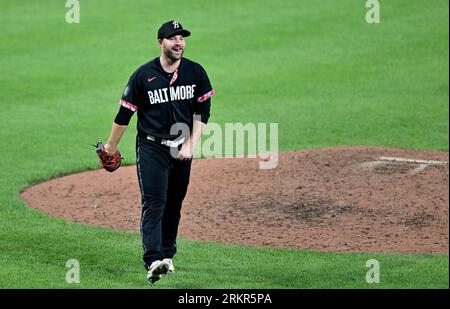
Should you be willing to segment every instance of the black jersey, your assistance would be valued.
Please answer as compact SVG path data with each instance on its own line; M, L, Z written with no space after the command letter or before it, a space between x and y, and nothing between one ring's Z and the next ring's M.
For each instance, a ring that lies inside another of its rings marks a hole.
M160 137L166 139L172 139L177 137L169 133L173 124L181 122L187 124L192 131L194 114L199 115L203 123L207 123L209 117L211 96L215 95L206 72L201 65L183 57L176 71L172 73L164 72L158 57L143 65L136 70L130 78L120 101L121 109L125 111L131 116L133 112L137 112L138 117L137 130L141 133ZM129 120L124 122L118 115L115 122L119 124L128 124Z

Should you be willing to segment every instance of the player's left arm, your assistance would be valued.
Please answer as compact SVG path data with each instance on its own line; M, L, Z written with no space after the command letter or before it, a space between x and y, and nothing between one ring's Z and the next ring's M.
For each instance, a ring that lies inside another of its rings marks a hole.
M204 132L206 128L207 125L201 121L194 118L193 124L193 128L191 134L186 139L183 143L178 155L180 160L189 159L191 158L194 152L196 146L197 146L201 136Z
M203 67L198 66L198 82L196 90L195 102L193 103L194 113L194 118L192 132L184 142L179 152L179 159L190 159L192 156L201 136L205 130L210 116L211 98L215 93L212 87L207 74Z

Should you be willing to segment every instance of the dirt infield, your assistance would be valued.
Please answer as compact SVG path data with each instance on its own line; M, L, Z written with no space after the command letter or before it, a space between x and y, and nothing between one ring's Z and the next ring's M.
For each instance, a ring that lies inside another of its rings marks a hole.
M259 170L257 159L208 159L194 160L189 190L182 213L179 236L193 239L261 246L285 247L344 252L355 251L448 253L449 237L448 209L449 197L449 180L448 153L372 147L341 148L280 152L277 168L270 170ZM99 170L62 177L30 187L20 195L32 207L69 220L123 230L139 230L140 199L135 166L121 168L113 174ZM431 160L440 162L423 162L414 160Z

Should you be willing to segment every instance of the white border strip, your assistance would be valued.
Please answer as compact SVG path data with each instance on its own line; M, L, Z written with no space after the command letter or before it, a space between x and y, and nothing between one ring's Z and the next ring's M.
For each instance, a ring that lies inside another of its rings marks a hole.
M445 165L449 163L444 161L422 160L418 160L402 158L394 157L380 157L376 160L385 161L399 162L412 163L420 164L435 165Z

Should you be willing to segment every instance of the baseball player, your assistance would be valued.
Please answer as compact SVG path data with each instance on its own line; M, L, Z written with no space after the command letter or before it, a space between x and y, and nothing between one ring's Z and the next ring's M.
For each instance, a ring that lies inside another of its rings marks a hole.
M176 240L182 204L188 188L193 151L206 127L210 113L211 97L214 93L206 72L201 65L183 57L185 46L185 38L191 35L176 19L165 23L159 28L157 37L161 52L160 56L139 67L131 76L120 100L120 107L114 121L108 142L101 148L106 156L118 156L120 165L120 157L117 146L133 114L137 113L136 159L142 206L140 230L144 252L143 257L144 265L147 271L147 279L152 283L160 279L162 274L175 271L172 260L177 251ZM119 167L111 165L104 166L109 172ZM182 130L183 126L189 130Z

